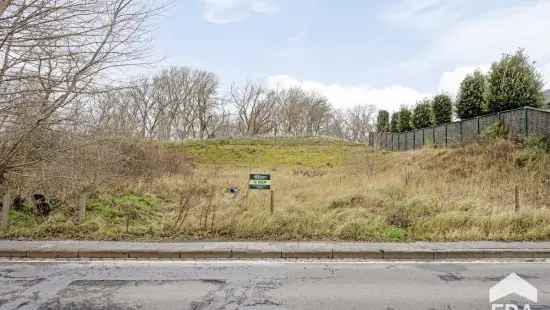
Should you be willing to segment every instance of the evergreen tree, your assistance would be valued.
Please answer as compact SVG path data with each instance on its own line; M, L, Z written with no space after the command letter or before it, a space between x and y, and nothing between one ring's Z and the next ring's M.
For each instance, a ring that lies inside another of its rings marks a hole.
M452 121L452 100L448 95L442 94L434 97L432 107L432 126L438 126Z
M486 77L478 69L472 74L467 75L461 83L455 106L457 115L461 120L472 118L483 114L483 110L486 105Z
M488 75L487 111L492 112L502 111L527 106L538 107L542 105L544 98L542 91L543 85L542 79L540 74L536 69L533 63L530 62L528 57L523 50L520 50L512 55L504 55L500 61L493 64Z
M390 127L390 131L394 133L400 132L399 131L398 121L399 119L399 112L393 112L391 116Z
M390 130L389 113L389 112L385 110L381 110L378 112L377 123L377 131L380 132L386 132Z
M431 108L432 104L429 99L424 99L416 105L413 110L412 119L412 124L413 128L418 129L429 127L431 126Z
M411 112L407 107L403 106L400 110L399 112L398 123L398 128L399 132L405 132L411 130L412 130L411 121L412 114Z

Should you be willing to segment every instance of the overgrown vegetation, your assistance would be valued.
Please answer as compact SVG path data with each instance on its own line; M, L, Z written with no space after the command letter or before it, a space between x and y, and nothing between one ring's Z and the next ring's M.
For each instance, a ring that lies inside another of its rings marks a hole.
M7 216L2 216L0 237L44 239L59 238L110 240L267 239L271 240L306 239L369 240L425 240L502 239L506 240L547 239L549 234L547 141L530 139L524 146L500 139L508 135L500 124L486 132L490 143L446 150L428 149L415 153L370 152L363 144L374 129L375 108L371 105L356 105L345 110L335 108L322 94L297 87L273 89L257 83L233 84L228 92L220 93L220 78L212 72L176 66L126 84L115 81L127 67L148 63L151 19L162 11L162 5L134 0L53 0L33 1L13 0L0 5L0 53L4 59L0 76L0 191ZM541 78L522 50L494 64L487 79L486 111L498 111L512 107L540 104ZM432 126L451 121L452 112L451 98L440 94L412 111L405 106L388 121L388 113L380 112L378 131L407 131L427 124L429 111ZM270 172L274 177L275 213L269 211L267 192L246 191L249 172ZM511 208L511 188L521 187L521 209ZM335 139L304 139L311 136Z
M236 240L340 240L395 241L427 240L434 241L463 240L547 240L550 236L550 158L543 140L532 138L523 145L496 138L482 144L473 144L451 149L426 149L415 152L372 152L362 145L348 145L337 141L318 139L223 140L169 145L164 149L194 162L195 170L147 177L132 177L113 185L98 187L88 199L86 221L77 223L75 207L61 204L45 219L33 215L28 206L10 214L11 226L0 233L3 238L125 240L193 240L197 239ZM269 208L269 193L265 191L246 191L249 172L268 172L274 176L275 212L271 214ZM515 212L514 189L518 185L520 193L520 209ZM239 192L229 192L228 188L239 188ZM229 156L227 160L220 160L218 156Z

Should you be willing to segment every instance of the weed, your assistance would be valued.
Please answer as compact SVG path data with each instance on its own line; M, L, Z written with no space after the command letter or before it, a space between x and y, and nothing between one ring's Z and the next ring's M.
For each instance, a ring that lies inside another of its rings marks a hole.
M483 131L483 136L490 139L501 139L506 138L509 136L510 132L509 130L503 121L500 121L496 122L492 125L486 128L484 132Z
M404 229L396 227L392 227L388 229L386 229L384 233L386 238L392 241L404 241L406 238L406 232Z

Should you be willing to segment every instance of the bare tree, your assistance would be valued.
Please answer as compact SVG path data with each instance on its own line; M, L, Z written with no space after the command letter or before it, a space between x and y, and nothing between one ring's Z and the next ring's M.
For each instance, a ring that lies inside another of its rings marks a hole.
M15 0L7 3L0 19L0 142L0 183L5 182L6 174L37 163L49 155L38 152L36 143L44 142L36 133L52 130L54 125L64 121L71 107L81 96L90 94L103 87L102 81L115 69L143 62L146 51L147 22L153 12L146 4L137 0ZM41 155L34 157L29 157L29 150Z
M373 130L374 117L375 107L371 105L358 105L347 110L347 124L349 132L349 139L354 142L367 142L369 132Z
M191 99L194 92L194 88L198 84L191 69L184 67L174 67L163 71L158 75L153 78L154 82L154 99L159 107L163 107L157 137L162 140L168 140L176 137L178 132L186 132L185 136L195 120L194 119L195 114L193 112L194 108Z
M315 92L311 92L306 98L306 128L308 136L318 136L321 132L322 126L325 122L329 116L331 108L328 102L327 98Z
M332 111L327 121L327 131L329 136L336 137L343 140L348 138L347 117L345 112L340 109Z
M301 135L301 123L303 118L301 116L303 113L303 105L304 97L306 96L304 91L300 88L294 87L280 92L280 97L281 105L279 111L280 115L280 119L282 130L285 135Z
M231 99L234 106L236 108L239 119L239 128L242 135L247 136L254 136L269 133L272 125L272 115L274 114L276 102L267 97L265 89L260 85L248 83L243 87L238 87L234 85L231 88Z
M204 71L195 71L195 85L192 98L198 127L197 138L203 139L210 137L209 129L211 124L214 120L216 107L217 107L218 103L216 96L219 82L217 77L212 73Z
M88 109L87 118L81 121L81 126L86 126L90 128L92 134L98 134L104 136L122 136L126 137L133 136L142 136L143 132L140 128L139 114L138 107L134 103L131 91L127 89L114 89L100 93L88 98Z

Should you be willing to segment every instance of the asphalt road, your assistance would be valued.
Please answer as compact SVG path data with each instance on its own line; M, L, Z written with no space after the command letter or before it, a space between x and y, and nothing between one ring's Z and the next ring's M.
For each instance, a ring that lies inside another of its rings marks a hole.
M489 309L489 288L514 271L539 289L539 304L550 303L550 280L550 262L454 262L450 263L392 262L248 261L199 261L193 262L171 261L14 261L2 260L0 264L0 309L211 309L390 309ZM534 305L533 309L545 309L550 307Z

